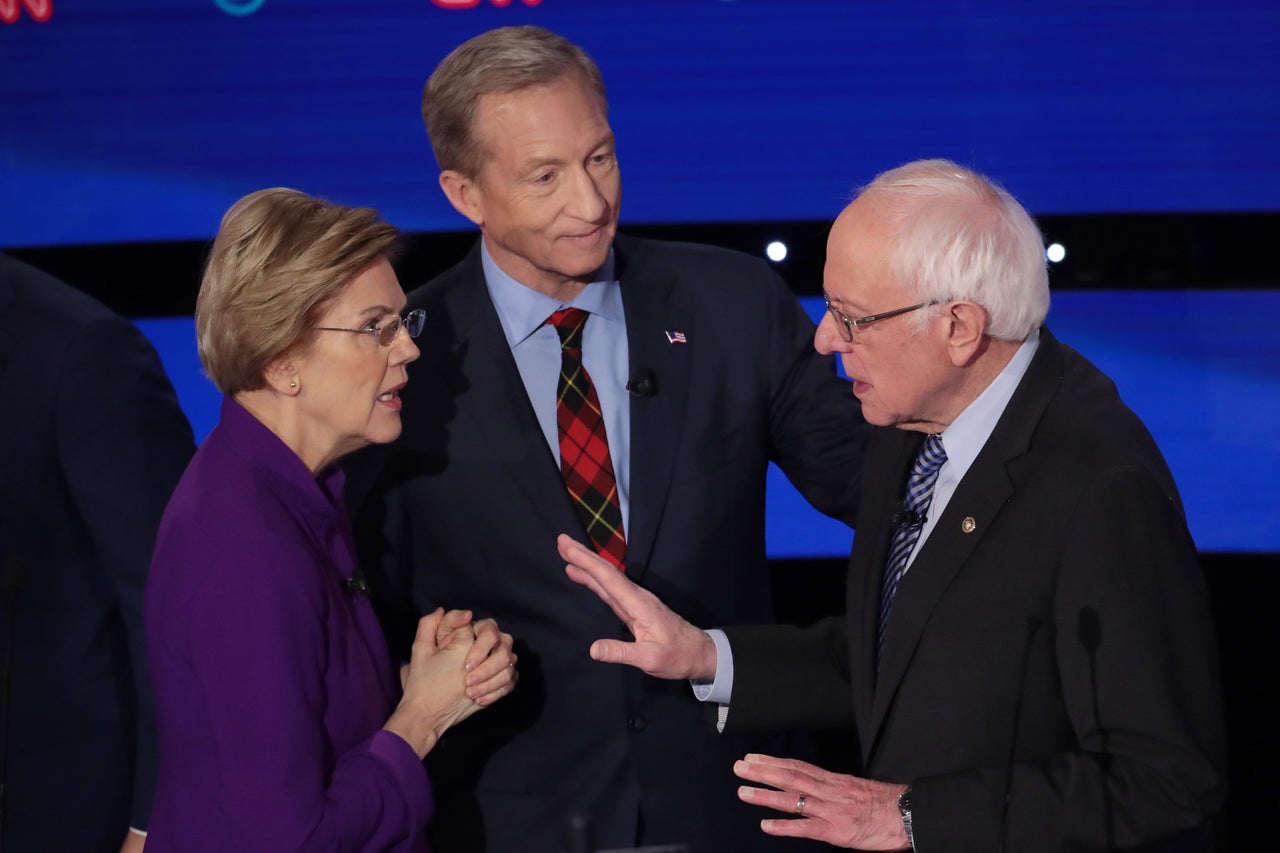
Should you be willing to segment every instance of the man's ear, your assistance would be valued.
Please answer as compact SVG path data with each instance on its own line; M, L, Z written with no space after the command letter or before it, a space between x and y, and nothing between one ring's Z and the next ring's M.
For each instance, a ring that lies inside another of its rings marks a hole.
M440 173L439 183L446 197L456 210L478 226L483 227L484 219L481 202L482 191L477 181L455 170L445 170Z
M947 304L945 315L948 330L947 345L953 365L959 367L970 365L985 349L989 318L985 309L976 303L964 299Z

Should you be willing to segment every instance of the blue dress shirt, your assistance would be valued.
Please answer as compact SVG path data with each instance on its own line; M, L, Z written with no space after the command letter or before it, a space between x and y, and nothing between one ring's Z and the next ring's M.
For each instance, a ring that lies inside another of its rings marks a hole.
M600 401L617 485L625 531L629 528L630 399L626 387L629 376L627 335L620 283L615 277L613 251L594 277L570 303L563 303L518 282L499 268L482 241L482 263L486 284L538 421L558 466L560 461L556 410L557 390L561 361L559 333L545 322L554 311L564 307L580 308L591 314L583 330L583 366L591 378Z

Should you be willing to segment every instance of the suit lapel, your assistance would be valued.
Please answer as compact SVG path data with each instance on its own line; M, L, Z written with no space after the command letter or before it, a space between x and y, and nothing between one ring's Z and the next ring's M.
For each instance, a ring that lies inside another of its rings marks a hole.
M457 430L480 436L486 453L506 466L510 482L552 531L566 532L585 542L587 533L565 490L562 476L542 432L483 279L478 245L450 278L434 307L428 303L428 326L422 337L425 344L421 361L438 373L438 380L446 385L458 410Z
M864 500L858 520L848 584L848 615L858 620L851 628L851 673L855 716L860 731L873 734L872 717L877 685L876 649L881 581L891 539L891 517L898 507L902 483L923 440L923 435L882 428L868 447L864 464L865 495L873 496L872 500ZM873 739L869 734L860 739L866 751L870 749Z
M906 675L929 620L954 578L961 572L1017 489L1010 473L1011 463L1028 451L1033 433L1056 389L1062 359L1060 347L1047 330L1041 328L1039 348L990 437L959 484L942 515L900 583L894 605L887 643L877 682L868 731L872 735L863 740L870 755L899 685ZM881 546L877 566L883 568L885 547ZM879 578L867 582L873 584L878 602ZM915 452L910 450L905 465L910 465ZM869 616L873 626L878 615ZM919 441L912 442L918 451Z
M653 372L657 393L649 397L630 397L631 450L630 467L630 509L627 536L627 574L637 581L644 576L666 504L690 397L690 365L696 351L697 337L693 312L679 301L675 272L652 261L649 247L620 236L614 246L627 326L629 369L632 373L643 367ZM688 344L673 344L665 334L670 331L685 332Z

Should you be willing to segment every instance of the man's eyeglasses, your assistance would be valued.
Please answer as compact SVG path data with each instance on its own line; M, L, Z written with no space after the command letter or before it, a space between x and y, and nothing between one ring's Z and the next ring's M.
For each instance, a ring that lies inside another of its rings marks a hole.
M918 304L855 319L851 319L832 305L828 296L824 291L824 300L827 310L835 320L843 340L849 343L853 342L857 339L859 330L872 323L914 311L937 304L937 301L927 301Z
M393 316L382 319L362 328L317 327L317 330L341 331L371 334L381 346L391 346L403 326L410 338L417 338L424 328L427 313L422 309L415 309L403 317Z

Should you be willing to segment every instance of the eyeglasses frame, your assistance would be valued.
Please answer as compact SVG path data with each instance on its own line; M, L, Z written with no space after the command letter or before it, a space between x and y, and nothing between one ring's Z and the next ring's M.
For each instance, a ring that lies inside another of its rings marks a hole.
M823 295L825 307L836 322L841 331L841 337L847 343L854 343L856 331L872 323L887 319L941 303L940 300L932 300L855 319L851 319L832 304L828 295L824 290Z
M412 340L421 334L426 320L426 311L420 308L411 311L407 314L402 316L395 316L393 320L385 324L366 328L324 327L316 327L316 330L329 331L340 331L370 334L377 341L380 346L389 347L396 339L402 327Z

